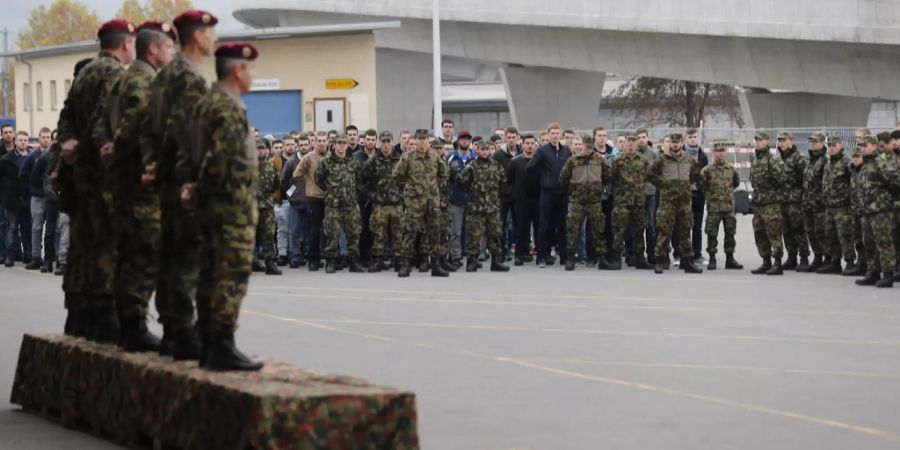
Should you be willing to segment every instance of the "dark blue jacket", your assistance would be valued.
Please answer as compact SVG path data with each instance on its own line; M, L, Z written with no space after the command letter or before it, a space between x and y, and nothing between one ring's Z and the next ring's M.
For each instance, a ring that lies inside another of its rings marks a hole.
M565 194L566 190L561 185L559 181L560 173L567 160L571 157L571 152L569 148L560 142L558 150L549 143L539 148L529 163L527 167L529 171L536 171L540 174L541 186L542 192L557 194Z
M32 175L38 159L44 153L43 150L34 150L26 157L23 168L20 172L20 182L25 185L27 194L33 197L45 197L42 180L33 178Z
M460 206L465 206L468 202L468 195L464 189L457 183L450 183L449 192L449 201L451 205ZM461 157L457 150L449 156L448 161L451 168L457 172L457 176L461 174L467 163L477 157L474 151L470 149L469 153L469 157L465 159Z

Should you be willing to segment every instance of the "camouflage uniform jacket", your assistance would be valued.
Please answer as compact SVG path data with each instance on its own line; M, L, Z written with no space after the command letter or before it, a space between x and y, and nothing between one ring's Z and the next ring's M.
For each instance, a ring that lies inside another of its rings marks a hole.
M826 156L827 161L823 170L824 174L822 184L823 200L826 207L833 208L847 207L851 205L851 179L850 162L846 157L842 149L838 154Z
M500 210L500 192L506 181L506 175L500 163L490 158L483 158L479 157L470 162L463 170L460 176L462 185L469 195L469 201L467 207L467 212L480 213L492 213Z
M648 172L651 164L646 156L636 153L630 155L626 153L620 153L613 161L611 167L611 182L615 194L614 199L616 204L639 206L644 206L645 198L648 191L646 187Z
M820 211L824 209L824 195L823 191L824 173L827 159L824 149L819 151L810 150L809 155L809 161L804 172L803 181L803 189L802 206L805 211Z
M867 215L893 211L894 194L900 191L900 170L886 154L876 155L863 156L863 163L858 167L857 182L854 192L859 194L860 200L858 205L860 214Z
M97 143L92 140L92 130L101 100L124 70L123 65L111 54L105 51L101 51L98 57L84 67L70 89L59 117L58 126L58 142L62 143L70 139L75 139L79 141L76 151L79 164L85 164L99 168L100 164L99 146L103 142Z
M332 153L321 161L317 167L314 176L316 184L323 189L326 208L345 208L357 205L357 192L356 188L359 175L357 161L347 153L342 159Z
M450 168L449 162L441 157L438 157L439 162L443 168L443 173L439 180L439 204L440 208L445 210L449 207L450 185L457 177L457 173Z
M114 188L116 203L121 205L130 203L130 200L146 192L139 183L144 170L138 142L141 131L141 124L146 115L150 85L156 73L155 67L141 60L135 60L119 78L106 102L105 108L100 110L95 124L94 139L104 139L109 126L113 131L115 184Z
M720 162L714 160L700 171L700 183L705 195L707 203L707 208L710 213L722 213L729 214L734 212L734 190L740 185L740 177L738 173L731 164L725 161Z
M786 184L784 162L779 158L773 157L768 149L757 149L751 167L750 176L750 180L752 188L752 204L756 206L763 206L782 202L782 192Z
M651 166L649 174L651 181L659 188L661 202L670 202L691 203L691 185L699 181L699 165L696 159L681 150L677 155L667 152L656 159Z
M385 156L379 151L375 156L368 161L362 169L360 181L365 184L368 189L374 192L374 203L380 205L396 205L400 203L400 193L393 182L392 175L393 171L400 159L400 156L393 154Z
M246 109L238 93L232 91L226 86L216 83L207 95L197 102L191 128L205 132L193 140L194 144L188 151L202 155L195 191L199 215L212 223L222 223L255 227L258 219L257 197L258 189L258 153L253 134L246 115Z
M258 192L257 195L258 208L274 208L273 194L278 191L279 182L277 173L273 162L267 158L258 158L259 170Z
M806 158L800 155L795 145L791 149L785 150L779 149L778 151L781 158L785 165L785 183L782 202L789 203L796 203L801 201L803 192L804 176L807 164Z
M568 159L560 172L560 185L568 191L571 203L586 204L597 203L601 201L604 188L611 181L611 172L609 164L605 157L593 152L588 155L574 155Z
M405 206L423 205L426 200L438 200L439 190L439 181L443 176L444 166L439 162L439 158L429 151L422 152L418 151L403 153L392 174L393 183L398 189L402 189L402 196Z
M188 128L193 109L209 90L197 64L183 53L179 53L171 63L161 69L152 83L148 113L142 126L143 131L140 142L143 158L145 164L157 163L156 176L157 183L170 185L194 180L196 168L200 163L199 159L203 155L191 155L190 148L196 148L196 143L189 143L191 135L195 139L201 139L195 131ZM254 154L253 161L257 159Z

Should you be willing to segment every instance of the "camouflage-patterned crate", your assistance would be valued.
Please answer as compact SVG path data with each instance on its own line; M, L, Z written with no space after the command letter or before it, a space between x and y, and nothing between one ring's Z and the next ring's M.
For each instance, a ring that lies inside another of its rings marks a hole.
M378 386L355 378L314 373L269 360L261 372L252 373L204 371L194 362L174 362L151 353L125 353L115 347L57 334L34 335L25 334L23 340L10 401L32 411L59 418L65 424L84 424L98 432L109 434L121 442L131 444L144 437L169 446L190 449L418 449L415 394Z

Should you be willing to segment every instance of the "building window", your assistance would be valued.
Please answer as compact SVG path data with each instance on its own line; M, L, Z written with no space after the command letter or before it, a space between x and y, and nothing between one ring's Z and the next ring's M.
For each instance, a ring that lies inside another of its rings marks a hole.
M50 83L50 102L51 110L57 110L57 82L53 79Z
M63 92L67 95L71 87L72 80L70 79L66 79L64 82L64 88L65 92Z
M31 111L31 93L29 83L25 82L27 83L23 83L23 111Z
M43 109L43 97L42 82L38 81L40 82L36 82L35 88L36 92L36 108L39 112Z

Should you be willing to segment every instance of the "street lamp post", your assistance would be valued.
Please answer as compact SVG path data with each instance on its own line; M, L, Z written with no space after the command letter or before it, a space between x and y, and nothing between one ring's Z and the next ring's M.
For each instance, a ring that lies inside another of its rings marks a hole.
M440 31L439 0L432 0L433 12L432 22L433 30L433 129L436 136L440 134L442 118L441 72L441 56Z

